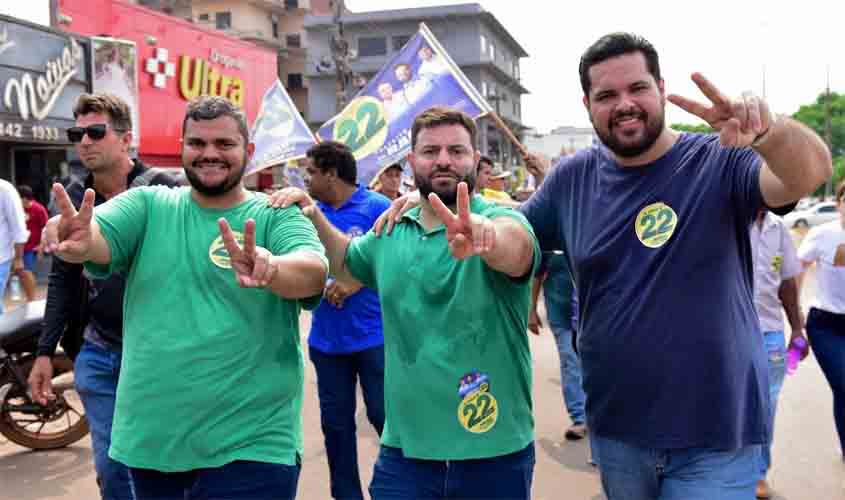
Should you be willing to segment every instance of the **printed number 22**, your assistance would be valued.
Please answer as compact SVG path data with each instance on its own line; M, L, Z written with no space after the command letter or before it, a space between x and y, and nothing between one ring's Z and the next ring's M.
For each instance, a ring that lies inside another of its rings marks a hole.
M648 240L660 234L666 233L672 229L673 215L671 210L664 208L658 212L656 217L650 214L644 217L641 223L645 228L642 235L642 240ZM658 219L660 224L658 228Z
M470 429L474 427L491 414L493 411L490 407L491 402L489 397L485 395L482 395L477 398L476 403L478 404L468 404L463 411L464 415L470 414L466 424Z
M381 115L378 107L375 103L369 102L362 105L358 110L355 116L355 120L347 119L342 122L338 129L338 134L340 141L349 146L352 151L356 151L366 144L380 129L386 125L385 121ZM365 129L363 134L359 134L359 124Z

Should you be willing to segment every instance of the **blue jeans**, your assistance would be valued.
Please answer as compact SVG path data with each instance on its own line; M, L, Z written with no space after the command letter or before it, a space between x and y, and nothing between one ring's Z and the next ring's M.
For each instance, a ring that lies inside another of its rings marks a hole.
M4 310L4 304L6 288L10 275L11 268L13 261L13 259L8 260L8 261L0 263L0 314L3 314Z
M764 340L768 355L769 377L769 410L768 414L769 422L769 428L772 434L769 438L769 443L761 447L762 455L762 473L764 478L771 465L771 445L773 441L774 431L774 426L777 404L780 392L783 385L786 368L786 348L784 331L770 331L764 332Z
M83 404L91 433L94 462L101 494L103 500L119 500L132 499L127 468L122 464L111 459L108 455L111 439L112 423L114 414L116 391L121 363L121 354L111 351L85 340L75 361L75 382L78 393Z
M447 461L423 460L404 457L401 449L382 446L374 470L372 481L369 489L372 500L449 499L529 499L535 462L534 442L525 448L510 454L484 459Z
M357 459L357 447L355 413L356 409L356 379L360 379L368 419L380 437L384 424L385 417L384 402L384 346L379 346L354 353L329 355L309 346L309 355L316 369L321 421L330 473L331 497L341 499L363 499Z
M672 450L643 448L593 434L591 437L601 475L602 486L609 500L700 500L708 499L731 500L753 500L760 467L760 445L754 445L738 450L726 451L698 448Z
M130 471L133 500L284 500L291 500L295 498L301 466L247 461L235 461L220 467L182 472L168 473L146 469L131 468Z
M814 354L829 384L833 394L833 410L835 423L843 456L845 459L845 331L837 331L835 325L827 323L815 322L811 320L814 316L812 309L808 317L806 330Z
M558 327L551 326L559 354L562 390L564 402L573 424L584 424L586 420L585 415L585 395L582 384L582 376L580 360L573 347L572 338L572 330Z

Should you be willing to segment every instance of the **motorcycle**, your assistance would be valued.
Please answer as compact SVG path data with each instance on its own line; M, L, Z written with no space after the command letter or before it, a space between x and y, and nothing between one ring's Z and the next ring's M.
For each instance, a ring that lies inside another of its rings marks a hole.
M46 302L41 300L28 303L0 315L0 434L16 444L36 450L56 449L75 443L87 435L89 430L83 407L74 385L72 360L62 352L57 352L52 361L54 372L52 383L55 398L45 407L33 401L27 380L33 365Z

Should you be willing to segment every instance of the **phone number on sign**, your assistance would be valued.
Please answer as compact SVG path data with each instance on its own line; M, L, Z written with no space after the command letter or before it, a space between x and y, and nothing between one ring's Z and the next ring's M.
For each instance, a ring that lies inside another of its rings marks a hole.
M60 139L60 133L58 128L54 127L38 125L26 125L18 123L6 123L0 122L0 138L5 138L26 139L31 138L35 140L50 141L56 141ZM29 131L29 135L24 133Z

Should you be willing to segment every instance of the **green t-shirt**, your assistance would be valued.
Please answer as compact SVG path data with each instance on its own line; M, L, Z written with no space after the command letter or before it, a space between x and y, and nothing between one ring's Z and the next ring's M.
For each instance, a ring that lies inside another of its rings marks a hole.
M256 195L232 209L204 209L195 203L188 188L170 189L156 186L132 189L96 208L95 217L111 250L112 260L109 267L86 263L86 271L100 278L114 272L129 271L123 307L124 327L123 353L109 455L128 466L170 472L222 466L238 459L293 465L302 451L303 364L298 325L300 306L315 307L319 296L303 301L285 300L267 290L239 288L216 223L223 216L235 232L241 232L248 217L256 220L256 242L277 256L304 249L326 258L312 223L296 208L277 210L267 207L265 195Z
M489 458L518 451L534 440L531 392L531 357L526 333L530 298L530 273L518 280L492 269L478 256L456 261L449 252L444 225L426 232L419 220L420 209L416 208L405 215L405 222L396 226L391 234L376 238L372 232L352 240L345 259L348 270L362 283L377 290L381 302L385 342L385 402L386 420L382 437L382 445L402 449L405 456L419 459L448 460ZM471 202L471 212L490 217L508 216L520 221L534 238L534 269L539 264L540 250L529 224L519 212L496 206L475 195Z

